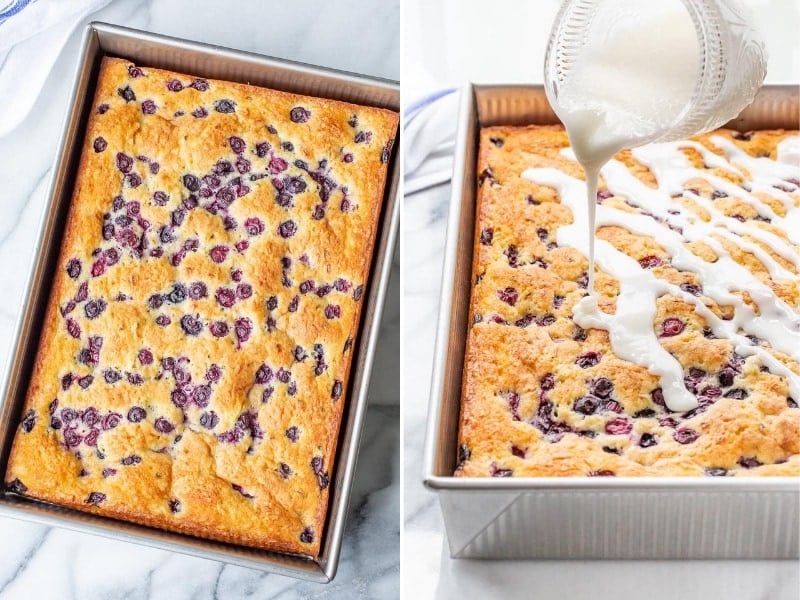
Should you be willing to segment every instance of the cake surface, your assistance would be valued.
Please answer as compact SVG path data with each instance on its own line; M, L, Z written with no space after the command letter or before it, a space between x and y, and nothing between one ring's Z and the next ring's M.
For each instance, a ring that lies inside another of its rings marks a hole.
M65 506L202 537L310 556L319 555L349 373L398 115L389 111L141 67L119 59L103 58L59 260L26 401L5 478L9 491Z
M797 221L800 204L799 132L778 130L740 133L722 129L675 145L621 152L601 174L597 201L607 216L595 235L620 260L595 270L598 305L604 313L615 313L620 284L615 268L620 261L651 273L665 288L653 307L652 328L660 344L682 366L685 386L696 398L697 408L673 413L665 404L659 378L645 367L616 357L607 330L577 326L572 309L586 295L588 260L579 250L559 242L559 231L575 221L555 186L542 183L552 170L565 186L582 186L584 173L568 150L569 140L561 126L490 127L481 130L472 291L463 383L456 476L491 477L542 476L800 476L800 398L792 394L800 378L799 346L793 345L800 329L800 233L785 225ZM725 295L676 259L659 240L626 227L627 220L658 231L709 269L736 264L765 291L758 293L733 280L726 302L715 301ZM786 334L771 340L748 332L748 320L739 318L749 309L758 316L767 296L781 308ZM718 227L704 240L689 240L679 223ZM736 342L716 334L727 322L744 323ZM629 190L661 194L669 210L658 208Z

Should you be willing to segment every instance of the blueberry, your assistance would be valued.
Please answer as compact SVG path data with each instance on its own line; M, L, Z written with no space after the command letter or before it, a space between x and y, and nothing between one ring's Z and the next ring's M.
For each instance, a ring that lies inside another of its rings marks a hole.
M81 330L79 324L75 320L71 318L66 318L66 327L68 332L72 337L77 339L80 338Z
M88 496L84 503L94 505L96 506L101 504L106 501L107 497L104 493L93 491Z
M32 431L35 426L37 419L36 413L34 409L29 409L21 421L20 426L23 432L28 433Z
M623 417L616 417L605 424L605 431L610 435L625 435L631 432L633 427L629 420Z
M204 79L195 79L189 86L201 92L209 90L209 86L208 82Z
M212 335L218 338L223 337L227 335L229 331L229 327L225 322L221 321L215 321L210 324L209 329Z
M337 400L341 397L343 389L343 385L340 380L336 380L333 385L331 395L332 400Z
M246 342L249 338L253 328L251 320L249 318L243 317L235 320L234 329L239 344Z
M311 544L314 542L315 536L313 527L309 526L303 529L299 536L299 540L303 543L307 544Z
M141 109L144 114L155 114L157 110L157 107L154 101L150 99L146 99L141 104Z
M217 112L227 114L235 112L235 108L236 104L234 101L227 99L223 99L216 101L214 107Z
M394 141L393 139L388 139L382 150L381 154L380 163L386 163L389 161Z
M647 408L640 410L633 414L633 418L650 418L654 417L657 413L652 409Z
M165 192L161 191L156 191L153 195L153 199L155 203L159 206L163 206L167 204L169 200L169 196Z
M296 312L298 308L299 302L299 296L294 296L290 301L287 308L288 312Z
M96 318L103 313L107 306L106 302L102 299L98 299L96 300L92 300L86 303L84 310L87 318L91 320Z
M133 164L133 159L129 156L119 151L116 156L116 166L121 172L126 174L130 172L132 168Z
M271 311L277 309L278 305L278 301L277 297L273 295L274 296L271 296L267 299L266 304L267 309Z
M684 322L679 319L675 318L666 318L662 324L662 329L660 337L671 337L675 336L679 334L684 330L685 326Z
M749 393L745 389L739 388L735 388L726 392L724 395L725 398L730 398L738 400L742 400L748 397Z
M297 123L306 123L309 119L311 115L311 111L301 106L297 106L292 108L290 112L290 118L292 122Z
M718 374L718 380L720 385L724 387L728 387L732 386L735 378L736 372L733 368L729 367L723 367Z
M103 137L99 136L93 141L93 148L96 153L102 153L107 147L107 142Z
M692 443L697 440L699 436L698 432L692 429L688 428L681 428L674 431L673 437L677 442L683 445L687 444Z
M205 107L200 106L190 113L196 118L204 118L208 116L208 112Z
M174 425L167 420L163 417L158 417L154 424L155 429L159 432L164 434L169 433L174 430Z
M195 192L200 189L200 180L195 175L191 174L187 174L182 177L183 184L189 191Z
M282 367L280 367L276 373L276 377L280 382L285 383L289 383L291 376L291 372L287 370Z
M208 404L210 400L211 393L211 389L208 385L202 384L195 387L193 392L192 399L195 404L200 408L205 408Z
M234 153L238 154L242 154L246 149L246 144L242 138L237 136L231 136L229 139L229 144Z
M82 302L88 298L88 282L83 282L79 287L78 291L74 297L75 302Z
M503 290L498 290L497 294L501 301L511 306L515 305L518 299L518 293L516 289L512 287L507 287Z
M650 433L643 433L639 440L639 447L645 448L654 446L658 444L658 438L654 435Z
M217 426L219 422L219 418L217 414L213 411L209 411L202 414L200 418L200 423L202 427L209 430L213 429Z
M643 258L638 261L642 268L647 269L651 269L663 265L663 261L658 257L653 255L650 255Z
M341 310L340 305L330 304L325 307L324 312L326 318L331 319L341 318Z
M218 288L215 294L215 298L219 304L225 308L231 308L235 303L236 299L236 295L234 291L229 288L220 287L222 288Z
M614 389L614 384L609 379L602 377L591 382L590 387L591 393L596 397L604 399L610 396Z
M193 316L190 314L186 314L180 319L180 324L185 333L192 336L199 335L204 326L198 315Z
M727 476L727 470L723 468L706 468L705 471L706 475L711 476L719 477L720 476Z
M584 369L592 367L596 365L600 362L600 354L596 352L588 352L581 355L576 359L575 364Z
M572 407L574 411L587 415L593 414L597 409L600 403L599 398L589 395L576 400Z
M702 293L702 287L698 285L691 283L683 283L679 286L682 290L695 296L700 296Z
M194 300L198 300L207 297L208 295L207 287L205 283L201 281L192 283L188 290L188 296Z
M223 262L226 258L229 251L229 247L223 245L214 246L210 251L209 254L213 262L219 264Z
M171 324L171 319L168 315L161 314L156 317L155 322L158 326L163 327L165 327Z
M119 96L123 98L126 103L137 100L135 94L129 85L122 88L118 88L117 92Z
M268 386L263 390L262 397L262 403L267 403L270 399L273 393L274 393L274 389L272 386Z
M265 141L264 142L260 142L256 144L256 155L260 158L266 157L269 152L271 148L270 144Z
M257 217L250 217L245 220L244 226L249 236L255 236L259 235L264 232L265 227L263 222Z
M181 303L187 299L188 293L186 286L180 283L175 283L173 286L171 291L166 295L166 299L173 304L177 304Z
M100 424L102 430L107 431L116 428L120 423L122 419L122 415L114 412L110 412L102 417Z
M132 455L125 457L120 461L122 465L127 466L131 466L136 465L141 463L141 457L137 455Z
M104 103L97 106L97 113L101 115L106 113L110 107L109 106L108 104Z
M273 375L273 371L269 366L263 363L258 369L255 376L255 382L258 384L266 384L272 379Z
M279 235L283 238L289 238L294 236L297 231L297 227L296 223L292 220L288 220L283 222L279 226L278 231Z
M741 457L737 462L740 466L746 469L750 469L755 468L763 464L757 458L753 457Z

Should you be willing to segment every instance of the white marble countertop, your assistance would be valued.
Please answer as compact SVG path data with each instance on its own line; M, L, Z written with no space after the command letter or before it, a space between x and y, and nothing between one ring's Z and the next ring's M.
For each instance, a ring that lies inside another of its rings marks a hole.
M370 402L337 578L325 586L130 544L9 519L0 519L0 600L39 598L45 600L127 598L135 599L352 598L395 598L399 596L399 372L396 358L399 352L399 266L396 258L370 390ZM399 80L399 0L369 2L306 0L263 2L195 0L117 0L83 20L103 21L298 61ZM49 176L83 32L83 25L71 34L29 116L11 132L0 137L0 181L4 182L0 216L0 364L5 365L30 263ZM0 105L6 109L11 98L1 98Z
M404 509L403 572L404 596L415 600L472 598L602 600L606 598L646 598L654 600L727 598L733 600L798 600L800 596L800 565L793 561L499 561L453 560L449 556L437 497L422 486L422 460L450 190L447 184L404 197L402 235L403 324L402 365L404 452ZM560 1L554 0L513 4L506 2L487 3L474 0L404 0L404 42L403 87L404 105L433 90L460 86L468 80L483 83L540 83L546 38ZM756 9L761 28L769 32L770 60L768 82L800 81L800 45L795 38L800 15L794 0L767 1L746 0Z

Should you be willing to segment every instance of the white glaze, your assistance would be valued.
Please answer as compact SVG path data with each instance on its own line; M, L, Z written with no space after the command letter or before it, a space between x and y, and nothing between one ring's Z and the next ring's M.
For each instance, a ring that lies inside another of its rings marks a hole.
M656 277L637 262L602 240L596 241L596 258L598 267L618 278L620 285L616 314L610 315L599 310L595 295L588 295L575 306L574 317L579 326L607 329L615 355L643 366L660 377L666 403L672 410L683 411L696 407L696 400L683 385L683 368L661 345L653 324L658 296L671 294L691 304L718 337L731 339L738 354L745 356L755 355L775 373L787 378L791 396L800 398L800 378L762 348L753 346L744 335L754 335L769 342L772 347L800 361L800 320L795 311L772 292L771 288L734 260L714 236L719 236L753 254L765 267L774 279L796 281L800 257L792 246L776 234L767 232L752 221L744 223L724 216L711 202L689 191L684 194L711 213L711 220L707 222L672 200L672 195L681 192L687 181L698 177L748 202L749 195L735 185L726 184L720 178L694 168L680 148L691 147L706 155L707 163L734 173L739 170L725 157L713 154L691 142L650 144L633 151L635 158L650 168L658 183L658 189L649 188L633 175L623 163L611 159L600 171L610 191L626 199L629 204L650 212L653 217L612 208L608 203L596 206L597 226L617 225L639 235L651 237L669 255L674 268L696 274L703 287L703 295L720 304L734 306L734 317L728 321L720 320L704 304L702 300ZM558 230L557 243L576 248L589 257L591 250L585 231L590 230L589 215L583 208L588 184L553 169L528 169L523 177L557 189L563 203L572 210L574 222ZM743 166L751 173L747 185L765 185L776 174L771 162L755 161ZM684 243L703 240L719 257L714 263L706 262L688 250ZM741 236L749 236L792 263L794 272L778 263L763 247ZM746 290L758 308L759 315L736 295ZM786 224L800 209L793 206L781 222ZM798 170L780 172L785 178L797 178ZM763 203L751 197L764 215ZM568 150L562 153L573 160L575 155ZM682 229L682 234L669 228L667 224Z

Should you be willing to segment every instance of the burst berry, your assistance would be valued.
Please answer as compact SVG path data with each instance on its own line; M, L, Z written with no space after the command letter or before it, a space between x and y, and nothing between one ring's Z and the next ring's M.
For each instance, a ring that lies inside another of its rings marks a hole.
M512 287L508 287L503 290L498 290L497 294L501 301L511 306L515 305L518 299L518 293L516 289Z
M684 330L685 326L684 322L679 319L675 318L666 318L662 324L662 329L660 337L672 337L680 334Z

